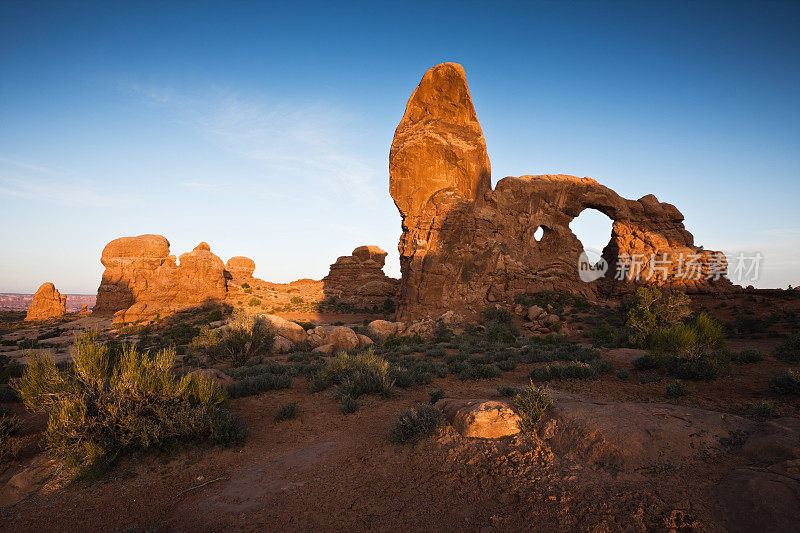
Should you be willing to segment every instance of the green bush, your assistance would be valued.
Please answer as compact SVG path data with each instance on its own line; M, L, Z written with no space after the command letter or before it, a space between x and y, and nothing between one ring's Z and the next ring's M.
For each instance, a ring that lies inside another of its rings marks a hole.
M521 431L533 431L545 413L553 404L553 402L545 387L534 385L532 381L528 386L524 387L515 397L516 410L519 415L521 420L520 427Z
M296 402L292 401L280 406L277 410L274 416L274 420L277 422L288 420L296 418L299 412L299 406Z
M630 372L626 369L619 369L616 374L617 378L624 381L625 380L629 379L630 375Z
M434 433L437 429L444 425L444 417L441 411L432 405L428 404L421 404L415 408L402 411L398 416L390 432L389 437L390 441L397 443L402 443L415 442Z
M632 346L646 347L651 335L657 328L669 328L677 324L690 315L689 298L683 293L670 294L664 297L659 289L652 287L640 287L636 292L627 312L627 321L625 326L628 336L628 341Z
M384 359L376 354L371 349L355 354L340 352L336 357L327 359L324 367L321 368L314 380L313 390L322 390L331 386L338 385L343 396L349 395L356 399L363 394L387 394L394 384L390 376L390 364Z
M90 333L77 338L72 353L74 364L68 371L59 371L50 355L33 354L25 374L14 386L20 397L31 410L47 413L50 417L45 435L47 448L71 475L77 476L100 471L122 455L137 450L162 449L189 443L208 442L224 444L240 441L245 434L225 406L226 398L225 391L206 378L186 375L178 380L172 372L174 353L171 349L161 350L154 356L139 352L135 347L125 346L119 355L113 353Z
M770 392L780 395L800 395L800 371L790 369L773 376L770 380L768 385Z
M668 384L667 384L665 393L667 397L673 398L685 396L688 394L688 391L683 383L679 380L676 380Z
M474 365L467 366L460 374L459 377L462 380L493 379L502 376L502 371L495 364L478 364Z
M775 349L774 354L775 358L783 361L792 362L796 362L800 361L800 333L795 333L787 338L784 342Z
M481 315L482 321L485 331L486 339L491 342L495 342L503 344L513 344L519 333L514 323L514 319L512 314L509 310L498 307L489 307L484 309Z
M199 335L192 340L190 347L193 352L203 354L211 360L224 360L229 361L235 366L240 366L254 357L270 354L274 340L274 332L271 326L264 318L247 314L238 310L225 325L215 330L205 326L200 329Z

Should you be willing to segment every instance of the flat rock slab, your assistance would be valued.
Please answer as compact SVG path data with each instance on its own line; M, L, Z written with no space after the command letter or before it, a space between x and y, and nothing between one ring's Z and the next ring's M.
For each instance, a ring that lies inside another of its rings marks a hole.
M581 401L565 399L556 402L551 414L557 425L551 444L555 452L561 455L575 454L589 462L629 470L660 468L690 460L718 456L733 444L744 442L745 437L754 430L755 425L746 419L733 415L693 408L664 404L655 404Z
M458 432L466 437L484 438L488 439L506 437L520 432L519 417L508 403L494 400L476 399L463 399L445 398L436 402L436 406L444 413L445 417Z

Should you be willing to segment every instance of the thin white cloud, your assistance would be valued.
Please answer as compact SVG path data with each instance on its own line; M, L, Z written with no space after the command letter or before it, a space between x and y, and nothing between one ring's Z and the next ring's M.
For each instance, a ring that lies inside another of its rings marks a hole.
M210 90L201 97L189 97L173 89L145 87L133 84L120 84L121 89L152 104L165 107L171 111L176 119L192 124L207 141L229 152L250 160L258 161L264 168L294 180L300 179L334 194L344 194L361 204L372 205L378 197L373 183L382 171L371 166L347 147L347 141L357 128L353 117L323 104L315 103L296 104L269 102L266 98L247 97L232 91Z
M125 199L101 193L96 185L88 180L73 177L62 170L49 168L35 163L25 162L0 155L0 198L11 198L29 200L36 202L71 207L99 207L113 205L131 205L137 202L136 198L128 195Z

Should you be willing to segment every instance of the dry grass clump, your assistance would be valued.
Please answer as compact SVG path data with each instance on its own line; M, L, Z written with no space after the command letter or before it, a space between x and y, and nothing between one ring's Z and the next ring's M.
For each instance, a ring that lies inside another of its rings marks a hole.
M222 360L229 361L235 366L240 366L252 358L270 353L272 348L275 334L270 324L262 317L248 314L238 309L225 325L217 329L211 329L208 325L201 328L199 335L192 340L190 347L194 352L204 355L211 360Z

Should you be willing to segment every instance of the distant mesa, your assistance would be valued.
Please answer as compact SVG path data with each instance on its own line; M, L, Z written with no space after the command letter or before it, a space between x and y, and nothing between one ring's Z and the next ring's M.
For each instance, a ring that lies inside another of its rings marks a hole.
M330 299L361 309L367 309L384 306L387 300L396 301L399 284L399 280L386 276L383 269L387 252L376 246L360 246L353 250L352 255L339 257L330 267L329 273L323 280L323 291L326 299Z
M66 307L67 297L59 292L51 282L44 282L36 292L28 309L25 321L38 321L61 317L66 314Z
M512 306L516 295L557 289L593 299L602 294L619 295L634 290L637 282L625 279L616 282L612 267L603 278L588 284L580 280L577 265L583 246L568 226L586 207L600 210L614 221L609 241L602 256L612 266L622 257L642 257L640 280L692 292L726 292L733 287L723 275L728 267L724 254L695 246L678 209L649 195L630 201L592 179L563 175L542 175L503 178L492 191L486 144L475 113L462 66L446 62L427 71L409 100L395 134L390 153L390 192L401 215L403 231L399 246L402 278L400 284L398 319L404 321L441 315L449 309L473 317L488 305ZM689 280L679 276L681 256L695 256L699 275ZM535 234L541 228L544 234L538 240Z

